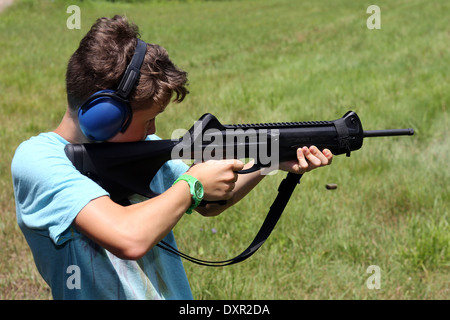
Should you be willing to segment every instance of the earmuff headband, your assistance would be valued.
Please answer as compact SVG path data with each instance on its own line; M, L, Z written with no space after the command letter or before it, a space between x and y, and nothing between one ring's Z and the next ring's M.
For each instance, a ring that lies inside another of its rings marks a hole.
M145 42L137 38L137 44L135 52L129 65L128 65L119 85L116 91L117 95L125 99L127 99L131 91L137 83L140 73L140 69L143 63L145 57L146 51L147 46Z

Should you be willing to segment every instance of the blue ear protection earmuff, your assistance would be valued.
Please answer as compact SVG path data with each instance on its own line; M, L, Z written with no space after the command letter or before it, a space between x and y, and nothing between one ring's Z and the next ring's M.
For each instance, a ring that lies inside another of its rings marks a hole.
M81 130L86 137L90 140L99 142L107 140L111 138L120 132L124 133L131 121L132 117L132 110L128 98L131 91L137 84L140 73L140 69L144 60L147 44L143 41L137 38L137 45L134 55L123 76L116 91L112 90L102 90L97 92L87 99L81 106L78 112L78 117Z

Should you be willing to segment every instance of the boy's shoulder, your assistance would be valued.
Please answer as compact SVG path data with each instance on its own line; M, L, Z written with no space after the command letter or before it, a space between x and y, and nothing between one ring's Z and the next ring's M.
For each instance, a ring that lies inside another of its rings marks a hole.
M64 160L65 157L64 148L68 142L56 133L50 132L46 132L30 138L22 142L17 148L12 159L11 168L14 174L17 169L23 170L24 168L31 167L44 163L50 164L57 159Z
M16 150L16 154L19 152L30 152L36 149L47 148L52 149L50 148L55 148L59 149L64 148L65 145L69 143L64 138L57 134L53 132L44 132L30 138L20 143Z
M22 149L30 149L34 147L38 148L47 146L48 147L56 146L60 148L65 146L68 142L63 138L59 135L53 132L45 132L38 135L30 137L29 139L24 141L20 144L16 150L16 152Z

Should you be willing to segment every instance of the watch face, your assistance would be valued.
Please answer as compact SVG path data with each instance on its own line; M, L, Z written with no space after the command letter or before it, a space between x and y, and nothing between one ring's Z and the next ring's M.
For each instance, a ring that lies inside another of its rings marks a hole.
M203 187L199 181L196 181L194 186L195 194L197 198L202 199L204 194L204 192Z

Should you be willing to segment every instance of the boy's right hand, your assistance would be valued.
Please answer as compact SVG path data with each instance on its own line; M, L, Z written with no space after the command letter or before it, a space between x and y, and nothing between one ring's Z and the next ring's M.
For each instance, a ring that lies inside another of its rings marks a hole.
M237 171L242 170L244 166L243 162L233 159L228 160L210 160L203 163L195 164L189 169L187 173L198 179L202 183L204 190L204 200L210 201L227 200L233 196L233 192L238 176Z

